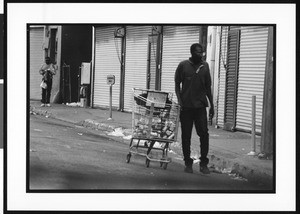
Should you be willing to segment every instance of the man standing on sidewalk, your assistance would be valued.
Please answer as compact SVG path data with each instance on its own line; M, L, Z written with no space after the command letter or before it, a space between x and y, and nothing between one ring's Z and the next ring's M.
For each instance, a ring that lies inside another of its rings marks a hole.
M213 100L211 90L211 78L208 64L202 59L203 51L203 47L198 43L196 43L191 45L190 49L191 57L187 60L180 62L175 73L175 90L181 109L180 117L182 133L182 146L185 165L185 172L193 173L193 160L190 156L191 137L192 133L193 124L195 124L197 134L200 138L200 172L207 174L210 173L207 165L209 161L207 157L209 146L209 139L206 107L208 107L208 99L210 103L209 117L212 118L214 115L214 111Z
M45 57L45 62L41 67L39 71L39 73L43 76L42 80L47 84L46 88L42 88L42 98L41 102L42 102L41 106L46 106L50 107L50 100L52 87L52 83L53 75L55 75L56 74L57 66L52 63L50 57Z

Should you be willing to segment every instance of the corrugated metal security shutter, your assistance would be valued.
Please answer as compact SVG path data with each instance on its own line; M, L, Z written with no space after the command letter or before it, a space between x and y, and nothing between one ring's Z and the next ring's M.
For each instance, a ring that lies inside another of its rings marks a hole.
M232 131L235 127L236 109L237 88L238 68L239 58L238 60L239 54L239 30L235 30L231 31L231 29L228 34L228 38L227 59L226 73L225 94L225 108L224 113L225 111L224 120L224 129Z
M148 36L151 32L152 26L126 26L126 48L125 71L125 79L124 102L124 111L132 111L132 88L139 88L146 89L147 85L147 65L148 43Z
M224 123L224 119L225 99L225 91L226 75L226 71L225 67L227 63L227 56L228 36L228 27L223 26L221 32L221 38L220 49L219 64L218 83L218 90L217 109L217 115L216 122L217 120L217 125L223 127Z
M121 58L121 38L114 38L114 32L119 27L115 26L109 26L107 27L97 27L95 30L95 70L94 93L94 106L103 107L109 107L109 86L107 83L107 75L115 75L115 83L112 88L113 89L112 96L112 104L113 108L119 108L120 78L120 70L121 66L120 62Z
M173 97L176 102L177 98L175 92L175 87L174 78L175 72L177 67L180 62L187 59L191 56L190 51L190 46L194 43L199 43L199 32L200 26L163 26L163 50L162 57L161 88L162 91L171 92L173 93Z
M251 131L252 94L256 96L256 131L261 133L262 113L263 98L264 84L264 78L265 74L267 45L268 33L268 28L263 26L248 26L246 27L241 27L240 50L239 70L238 87L237 107L237 111L236 128L247 131Z
M30 28L30 39L29 37L30 43L30 94L30 99L35 99L40 100L41 98L41 91L40 84L42 77L39 73L39 70L44 61L44 53L43 49L44 35L44 29L45 28L42 27L38 28Z

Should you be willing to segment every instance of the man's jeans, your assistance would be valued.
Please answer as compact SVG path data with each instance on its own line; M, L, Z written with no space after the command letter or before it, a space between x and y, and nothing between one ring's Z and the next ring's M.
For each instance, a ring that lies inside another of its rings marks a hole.
M206 107L201 107L203 108L183 108L180 114L181 127L182 133L182 146L185 164L187 166L191 166L193 162L193 158L192 160L190 156L191 151L190 149L191 143L191 139L193 124L195 124L196 132L200 139L200 155L201 153L200 162L200 166L207 166L209 160L207 157L208 152L209 148L209 137L207 123L207 114Z
M49 103L50 103L51 92L52 88L52 79L51 79L46 82L47 84L47 88L45 89L42 88L42 98L41 102L44 103L48 104Z

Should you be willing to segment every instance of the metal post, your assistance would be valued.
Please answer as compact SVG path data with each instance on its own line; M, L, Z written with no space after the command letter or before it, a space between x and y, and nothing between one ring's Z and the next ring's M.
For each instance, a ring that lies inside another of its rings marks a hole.
M109 106L110 110L109 108L110 118L109 116L108 120L112 120L112 84L110 84L110 108Z
M251 152L247 154L249 155L256 155L256 133L255 135L256 131L256 97L254 94L252 97L252 123L251 140L251 146L252 144Z

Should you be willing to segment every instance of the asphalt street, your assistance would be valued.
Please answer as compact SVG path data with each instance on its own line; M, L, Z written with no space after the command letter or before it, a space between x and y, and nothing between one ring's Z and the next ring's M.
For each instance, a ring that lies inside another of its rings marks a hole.
M134 155L131 158L130 163L126 163L126 157L129 152L129 145L109 138L106 133L93 130L62 121L35 115L31 115L30 120L29 185L29 190L84 190L107 191L167 191L175 192L178 191L215 191L219 192L228 191L240 191L245 192L262 190L263 187L250 183L246 180L229 174L213 173L206 175L199 172L199 164L194 164L194 173L190 174L183 172L183 163L180 156L175 153L169 153L169 157L173 160L168 165L167 169L163 169L158 162L151 162L148 168L146 165L144 156ZM155 155L160 156L160 150Z

